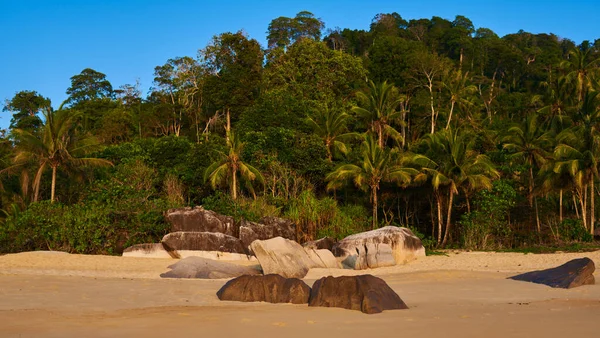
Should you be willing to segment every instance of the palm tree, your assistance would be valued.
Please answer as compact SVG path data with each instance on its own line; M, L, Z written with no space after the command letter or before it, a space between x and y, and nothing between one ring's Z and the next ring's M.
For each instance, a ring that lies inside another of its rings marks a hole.
M476 191L482 189L490 189L492 185L492 179L500 176L486 155L481 154L474 149L474 141L470 134L466 133L453 132L451 128L435 134L428 134L424 140L428 162L423 167L422 171L430 177L432 185L437 197L438 211L438 244L445 246L448 240L451 227L451 220L454 198L461 191ZM443 187L448 193L445 233L442 241L441 236L442 229L441 210Z
M569 52L569 59L564 61L561 65L568 71L565 77L568 83L574 84L577 92L577 97L580 102L584 99L585 93L589 88L592 82L593 76L599 72L597 66L600 61L600 59L594 59L590 49L575 48Z
M241 142L236 134L232 132L227 132L227 141L228 153L218 151L218 159L205 170L204 180L209 181L213 189L216 189L217 185L225 181L230 185L231 196L233 200L237 200L238 180L238 174L249 183L256 180L263 184L265 180L258 170L252 166L242 161L241 156L245 143Z
M19 168L34 164L38 165L33 183L34 196L32 201L38 201L42 175L48 167L52 169L51 194L51 202L55 202L56 178L58 168L72 169L90 166L98 167L112 165L111 161L85 156L99 149L100 144L96 138L92 136L78 134L76 122L80 117L80 113L67 110L63 110L62 106L56 112L51 109L44 110L44 123L38 133L16 128L12 131L15 141L15 155L12 160L13 164L2 171L12 172Z
M531 209L535 205L536 223L538 232L541 232L540 222L537 207L537 197L534 197L535 182L533 172L535 168L541 168L550 156L549 150L553 144L553 138L550 132L543 130L538 122L538 117L537 113L532 113L527 115L522 125L517 125L509 128L508 133L503 140L504 143L503 148L512 152L511 158L526 162L529 168L529 185L528 198Z
M453 76L446 80L443 84L447 91L450 97L450 101L451 105L448 118L447 124L445 129L448 129L450 126L453 114L454 109L456 104L463 105L471 104L467 99L468 96L477 92L477 87L472 84L468 84L469 79L468 72L463 75L462 71L458 70L459 71L454 72Z
M555 147L555 157L557 160L554 169L556 173L567 172L572 176L582 211L582 222L587 229L587 202L586 198L589 185L590 191L590 225L589 230L593 235L595 218L594 201L595 194L594 187L595 180L598 176L598 163L600 159L600 111L598 104L598 96L600 92L586 92L583 100L580 106L575 126L565 130L558 135L559 144Z
M368 92L358 92L357 95L361 106L352 107L352 111L369 126L371 132L377 135L378 139L378 147L383 148L385 137L390 137L397 141L401 141L401 136L399 132L391 126L391 123L401 117L402 112L397 110L398 106L403 100L396 87L385 82L376 85L373 81L369 81L369 88Z
M363 190L370 190L372 206L372 226L374 230L377 226L378 222L377 208L378 210L378 191L382 182L395 182L401 186L405 186L411 181L411 177L419 172L413 168L404 166L405 161L397 157L398 153L394 151L387 150L380 147L372 136L367 134L361 148L360 164L344 164L339 166L325 178L328 183L327 188L332 189L337 187L339 183L351 179L357 187Z
M338 151L345 155L348 151L348 149L344 141L354 137L359 137L359 133L344 133L346 126L346 122L349 117L349 115L341 111L332 109L325 109L318 114L313 118L311 117L307 118L307 122L313 129L316 134L323 139L327 150L327 155L330 162L332 161L334 151Z

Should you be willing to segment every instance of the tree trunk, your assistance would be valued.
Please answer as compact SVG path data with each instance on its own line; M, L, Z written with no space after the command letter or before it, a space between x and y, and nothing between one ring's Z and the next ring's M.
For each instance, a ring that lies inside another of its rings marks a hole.
M226 142L229 142L229 134L231 129L230 118L230 112L229 108L227 108L226 113Z
M442 237L442 225L441 206L441 196L438 191L436 194L437 202L437 212L438 230L437 243L438 247L441 243Z
M534 200L535 208L536 222L538 234L541 234L541 228L539 214L537 199L537 197L536 196Z
M595 192L594 191L594 177L592 177L591 181L590 200L590 232L593 236L594 234L595 212L594 199Z
M579 208L578 208L576 199L575 194L572 194L573 204L574 202L574 208L576 213L576 217L579 218L580 218Z
M56 177L56 173L57 169L54 165L52 168L52 173L51 192L51 203L53 203L55 199L55 193Z
M587 214L586 201L585 201L587 194L587 190L585 186L581 189L579 189L579 196L581 213L581 217L583 224L584 228L587 229Z
M455 105L455 101L453 100L452 100L451 105L451 107L449 115L447 124L445 129L447 130L449 128L451 121L453 113L453 110Z
M379 123L378 126L378 136L379 138L378 143L380 148L383 149L383 128L381 123Z
M447 243L449 237L449 233L451 228L451 215L452 211L453 197L454 193L452 189L453 188L450 188L448 206L448 208L446 226L445 232L442 244L443 248Z
M560 189L559 194L559 220L562 224L563 218L563 189Z
M435 130L435 117L436 117L435 113L434 104L434 100L432 90L432 86L429 87L430 93L430 98L431 116L431 134L434 134Z
M378 223L377 216L377 208L378 204L377 197L377 187L372 187L372 191L373 207L373 217L372 228L373 230L376 229Z
M232 170L232 190L231 192L233 200L236 200L237 198L237 180L236 173L237 175L237 171L234 167Z

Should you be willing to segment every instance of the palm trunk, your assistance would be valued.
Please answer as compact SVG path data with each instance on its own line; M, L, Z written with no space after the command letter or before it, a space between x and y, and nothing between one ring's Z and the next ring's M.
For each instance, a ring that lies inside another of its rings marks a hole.
M383 129L381 124L378 124L378 128L379 146L382 150L383 148Z
M451 107L449 115L447 124L445 129L447 130L449 128L451 121L453 113L453 110L455 105L455 101L453 100L452 100L451 105Z
M559 194L559 220L562 224L563 218L563 191L564 190L560 189Z
M591 181L590 200L590 232L593 236L594 232L595 215L594 196L595 195L594 188L594 177L592 177Z
M587 229L587 210L586 205L585 198L587 195L587 190L585 186L583 188L579 189L578 190L579 199L581 212L581 216L580 216L582 220L584 228Z
M436 193L437 203L437 212L438 230L437 243L438 247L441 243L442 237L442 225L441 206L441 196L438 191L438 193Z
M536 222L538 234L542 233L541 232L541 228L539 214L537 199L537 197L535 197L534 202L535 206Z
M377 196L377 187L372 187L372 191L373 209L373 217L372 228L373 230L377 228L378 221L377 218L377 209L378 205Z
M51 203L53 203L55 199L55 195L56 177L56 173L57 169L54 165L52 168L52 174L51 193Z
M579 207L578 209L576 198L574 193L572 196L572 197L574 205L574 208L576 213L576 217L579 218L580 218Z
M229 134L231 129L230 118L230 112L229 108L227 108L226 113L226 142L229 142Z
M237 198L237 183L236 170L234 167L232 170L232 188L231 192L233 200L235 201Z
M445 232L442 244L443 248L447 243L449 237L449 233L451 228L451 217L453 201L453 197L454 193L451 187L449 194L448 208L446 226Z

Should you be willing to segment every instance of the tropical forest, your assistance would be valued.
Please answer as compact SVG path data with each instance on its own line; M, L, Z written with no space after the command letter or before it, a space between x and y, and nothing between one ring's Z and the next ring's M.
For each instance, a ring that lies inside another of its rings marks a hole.
M51 102L44 94L24 88L3 103L3 111L12 117L9 128L0 134L0 254L32 250L56 250L87 254L120 254L127 246L158 241L170 230L164 215L168 209L197 205L238 220L255 221L267 215L294 220L301 242L329 236L340 239L352 234L391 225L410 228L430 251L446 248L473 250L520 250L536 248L597 248L600 177L600 39L577 44L566 37L520 31L502 37L487 28L479 28L467 17L404 20L398 13L377 14L367 30L331 27L307 10L292 17L275 17L265 29L266 47L242 30L216 35L194 55L175 55L154 68L154 79L147 93L139 83L112 84L102 70L87 68L71 77L65 102Z

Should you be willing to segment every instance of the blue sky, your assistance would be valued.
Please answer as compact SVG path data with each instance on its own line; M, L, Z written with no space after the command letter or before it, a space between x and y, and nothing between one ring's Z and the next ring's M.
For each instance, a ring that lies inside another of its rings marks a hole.
M89 67L106 74L114 87L140 80L145 94L152 81L154 67L165 63L167 59L178 56L196 56L197 50L206 46L213 35L242 29L265 45L266 30L270 21L279 16L294 16L298 11L307 10L323 20L328 28L368 29L371 19L378 13L398 12L404 19L440 17L451 19L458 14L470 18L476 27L487 27L502 35L516 32L520 29L534 33L553 33L576 42L600 38L600 21L596 18L600 10L600 0L557 1L549 0L464 1L432 0L427 1L403 0L390 1L364 0L327 1L323 0L285 1L251 1L231 0L227 1L137 0L71 0L0 0L0 100L2 104L20 90L35 90L51 99L56 108L66 97L65 91L70 85L70 77ZM0 128L6 128L10 122L10 113L0 112Z

